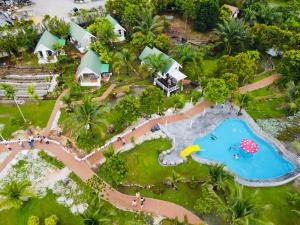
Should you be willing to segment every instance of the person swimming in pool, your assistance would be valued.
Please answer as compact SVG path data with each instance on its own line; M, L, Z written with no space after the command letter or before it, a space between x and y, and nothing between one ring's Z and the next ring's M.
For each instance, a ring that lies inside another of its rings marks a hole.
M233 155L235 159L239 159L240 155L239 157L239 154L235 154Z
M213 134L211 134L211 138L210 136L211 140L216 140L218 138Z

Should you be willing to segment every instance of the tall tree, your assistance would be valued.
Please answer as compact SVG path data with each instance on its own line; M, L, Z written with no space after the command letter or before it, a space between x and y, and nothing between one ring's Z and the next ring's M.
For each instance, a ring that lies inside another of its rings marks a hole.
M237 51L244 50L246 44L249 36L247 32L247 28L245 24L242 20L234 19L230 20L225 20L221 23L217 24L217 29L216 27L215 31L220 41L224 43L226 52L230 55L234 49L234 51Z
M210 78L208 82L204 89L205 96L205 100L206 99L214 103L223 103L226 99L228 97L229 91L224 80L219 78Z
M71 131L71 133L76 135L76 137L80 136L82 134L86 134L95 135L96 131L100 132L101 135L104 135L104 129L107 127L108 123L104 116L105 111L104 110L103 105L93 102L90 96L88 96L84 98L83 103L75 108L74 113L71 114L70 118L66 120L65 125L67 129L67 130Z
M209 168L208 182L218 191L225 191L225 189L229 183L231 183L233 180L233 176L224 170L224 165L222 164L217 164L219 165L214 165Z
M196 16L194 24L195 29L199 31L207 31L212 29L215 28L218 19L219 13L219 5L217 0L202 0L204 1L199 1L196 5Z
M138 25L134 27L134 30L138 32L142 32L145 35L150 35L154 36L159 33L163 31L164 28L163 25L161 17L157 15L154 15L154 11L152 7L143 7L140 12Z
M162 53L160 54L155 54L147 56L144 60L144 61L147 65L153 69L153 73L155 74L159 72L163 72L165 67L170 63L170 60L166 59L165 58L163 54Z
M288 81L294 81L296 85L297 84L300 82L300 50L292 50L284 52L282 59L279 66L279 72L283 74L284 78Z
M119 52L117 52L114 56L114 60L113 67L118 67L125 68L126 74L126 75L130 75L130 70L134 72L136 72L132 64L136 58L136 56L130 49L124 48Z
M1 87L4 92L4 94L6 98L14 100L14 104L15 103L22 118L25 124L27 122L26 118L25 118L23 113L16 100L15 94L16 96L16 90L12 85L6 84L2 84Z
M97 18L96 21L87 28L90 32L96 35L97 37L103 44L108 45L113 45L113 41L116 39L116 35L113 29L113 26L110 21L106 18Z
M45 15L42 21L42 23L47 30L48 30L55 35L56 35L63 38L67 38L69 34L69 24L67 23L62 19L60 19L56 16L52 18L48 15Z
M0 191L0 198L1 196L0 203L0 208L6 208L4 209L15 208L20 208L29 198L34 196L34 193L30 190L31 184L29 181L19 181L21 182L15 181L10 181L4 185Z
M155 87L150 87L146 89L145 89L140 96L140 107L141 111L147 114L159 113L163 110L162 107L162 101L164 94L159 88Z
M249 94L241 94L237 96L237 102L240 107L238 113L238 115L240 115L243 108L247 107L252 99Z

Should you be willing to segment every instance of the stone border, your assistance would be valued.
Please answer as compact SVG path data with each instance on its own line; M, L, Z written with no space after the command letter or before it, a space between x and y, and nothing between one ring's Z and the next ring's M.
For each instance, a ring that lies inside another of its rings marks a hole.
M245 179L238 176L233 172L226 167L224 168L228 171L234 174L235 178L235 181L243 185L253 187L264 187L277 186L285 184L299 177L300 177L300 159L294 154L286 150L285 146L281 142L264 132L249 115L245 110L242 110L242 115L238 116L233 116L230 118L238 118L243 120L251 129L254 134L268 143L286 160L293 164L296 168L291 172L279 177L270 179L255 180ZM200 163L210 165L215 165L220 163L213 160L209 160L201 157L194 153L191 155L192 159ZM213 126L210 126L204 136L210 133L218 126L219 126L222 121L220 121ZM169 134L163 130L168 137L172 140L172 143L174 143L174 138ZM166 152L170 154L175 151L174 146ZM239 110L237 106L234 106L233 111L238 112ZM159 156L159 161L162 166L166 166L161 163ZM215 109L219 106L214 106ZM196 115L196 117L200 115Z

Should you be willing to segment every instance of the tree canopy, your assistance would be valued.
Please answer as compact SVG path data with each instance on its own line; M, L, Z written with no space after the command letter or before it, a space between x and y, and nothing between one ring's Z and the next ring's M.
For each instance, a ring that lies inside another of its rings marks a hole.
M208 82L204 89L205 97L205 99L209 100L210 102L217 103L223 103L226 99L228 97L229 91L224 80L219 78L210 78Z

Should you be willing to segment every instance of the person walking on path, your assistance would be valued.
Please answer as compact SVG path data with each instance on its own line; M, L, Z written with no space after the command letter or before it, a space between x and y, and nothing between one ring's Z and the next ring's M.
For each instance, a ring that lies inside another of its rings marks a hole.
M133 199L131 204L133 208L134 206L134 209L137 205L137 203L136 199Z
M141 208L143 208L145 200L145 198L144 197L140 197L140 202Z
M136 200L138 201L140 198L140 193L138 191L136 194Z
M33 149L34 145L33 147L33 139L30 137L28 141L28 142L30 149Z
M22 140L19 138L18 141L20 149L24 149L24 145Z

